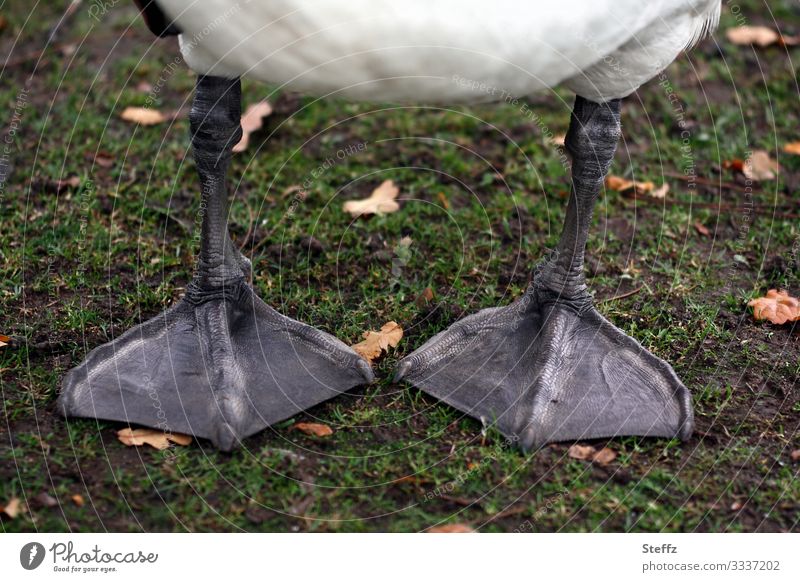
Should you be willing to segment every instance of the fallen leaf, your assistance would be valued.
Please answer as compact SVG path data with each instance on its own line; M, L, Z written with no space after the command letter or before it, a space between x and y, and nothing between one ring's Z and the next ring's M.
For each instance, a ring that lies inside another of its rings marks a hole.
M363 334L364 341L352 346L353 350L355 351L371 364L373 360L380 356L383 351L388 351L388 347L396 347L403 336L403 328L393 320L383 325L380 331L368 331Z
M742 503L738 501L734 501L731 505L730 507L731 511L739 511L742 507Z
M12 497L8 503L3 506L0 506L0 512L5 513L9 518L13 519L17 517L24 509L20 499L16 497Z
M435 296L433 291L431 287L426 287L415 300L415 304L419 307L423 307L433 301Z
M49 178L37 179L32 182L32 190L39 193L40 191L48 193L59 194L69 189L74 189L80 186L81 182L80 178L77 176L72 176L62 179L51 179Z
M4 335L0 335L0 347L4 347L8 345L12 339L8 336Z
M602 466L606 465L613 461L617 455L615 451L607 447L598 450L594 447L590 445L582 445L576 444L569 447L568 452L568 456L576 459L594 462Z
M319 423L311 423L301 422L294 425L289 429L296 429L308 435L320 437L329 436L333 434L333 430L327 425Z
M795 155L800 155L800 142L791 142L784 145L782 149L784 152Z
M581 460L591 460L596 452L596 450L593 446L589 445L580 445L576 444L569 447L568 452L569 457Z
M399 189L392 180L386 180L372 192L368 198L361 200L353 200L345 202L342 209L355 217L371 214L384 214L396 212L399 208L399 204L396 200L399 193Z
M118 439L127 446L141 446L146 444L159 450L163 450L169 448L172 443L183 446L187 446L191 443L192 437L190 436L177 433L170 433L148 428L133 429L127 428L117 431Z
M464 524L455 523L453 524L449 524L438 526L433 527L426 530L429 533L473 533L476 531L468 525Z
M551 145L559 147L565 147L565 142L566 134L555 134L548 140Z
M249 143L250 134L262 128L263 123L263 119L272 113L273 109L269 102L262 100L247 107L246 111L241 118L242 137L238 143L233 147L233 152L241 152L245 150Z
M742 159L735 158L731 160L724 160L722 163L722 167L725 169L732 169L737 172L743 172L744 170L745 163Z
M657 199L665 199L667 194L669 190L669 184L665 182L659 187L655 189L650 192L650 197Z
M778 169L778 165L776 161L771 159L767 151L760 150L756 150L752 154L744 163L742 172L746 178L757 181L772 180L775 178L775 173Z
M123 120L148 126L158 124L166 121L170 118L157 110L143 107L126 107L120 116Z
M104 151L99 151L94 158L94 162L99 166L105 168L111 168L114 164L114 160L113 156L109 153Z
M79 507L82 507L85 503L83 497L79 494L75 494L71 496L71 500Z
M780 34L774 30L764 26L746 26L733 27L726 30L726 38L735 45L756 45L761 47L765 47L778 42L780 38Z
M726 36L729 41L736 45L755 45L763 48L775 44L793 46L800 42L800 37L796 36L788 36L782 35L773 29L763 26L745 26L732 27L726 31Z
M43 492L34 497L34 501L42 507L54 507L58 505L58 501L52 496L45 492Z
M629 188L633 185L633 182L618 176L609 174L605 179L605 186L611 190L618 191Z
M656 185L651 181L640 182L642 181L629 180L615 175L608 175L605 180L605 185L608 189L620 192L624 192L629 190L633 190L638 194L643 194L652 192ZM666 194L666 189L663 193Z
M445 194L445 193L440 191L437 195L437 197L440 203L445 210L448 210L450 207L450 203Z
M696 221L693 225L695 229L700 235L708 237L711 234L708 228L698 221Z
M757 320L767 320L777 325L800 320L800 301L793 297L789 296L787 292L783 290L779 291L771 288L767 293L765 297L760 297L752 300L747 304L754 308L754 318Z
M792 451L790 455L790 458L795 462L800 461L800 449L795 449L797 450Z
M592 462L596 463L602 466L606 466L607 465L614 460L617 456L616 452L609 448L605 447L595 453L592 457Z

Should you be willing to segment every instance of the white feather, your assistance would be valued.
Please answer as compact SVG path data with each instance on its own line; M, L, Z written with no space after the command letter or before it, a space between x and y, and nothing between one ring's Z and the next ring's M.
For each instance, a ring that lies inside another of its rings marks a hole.
M311 0L159 0L159 5L181 27L181 50L189 66L199 73L229 77L242 76L316 95L334 95L361 100L413 102L473 102L519 97L562 84L587 98L602 101L627 95L668 65L678 54L717 24L720 0L559 0L546 2L503 0Z

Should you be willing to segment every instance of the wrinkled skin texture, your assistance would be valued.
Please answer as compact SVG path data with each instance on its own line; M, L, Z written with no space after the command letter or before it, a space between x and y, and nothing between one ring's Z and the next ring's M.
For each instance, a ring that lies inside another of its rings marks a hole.
M694 427L690 393L667 364L603 318L593 306L583 275L584 252L592 211L615 151L620 132L619 101L597 104L577 96L565 144L573 159L571 194L564 227L556 252L537 269L530 287L521 299L506 307L487 309L464 319L434 337L398 364L397 380L404 379L437 398L499 430L526 450L536 448L550 442L629 435L689 438Z
M331 335L281 315L258 298L245 279L251 263L239 253L231 241L227 229L227 188L225 178L233 146L240 139L241 93L239 81L200 76L190 118L194 155L202 186L203 217L200 252L196 272L184 298L168 311L130 330L113 341L94 349L83 363L66 376L58 405L64 416L98 418L139 424L208 439L221 450L231 450L244 438L360 384L372 382L371 367L350 348Z

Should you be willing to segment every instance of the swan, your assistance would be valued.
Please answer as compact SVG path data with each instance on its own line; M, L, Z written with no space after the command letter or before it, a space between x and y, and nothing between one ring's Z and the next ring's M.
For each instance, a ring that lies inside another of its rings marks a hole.
M226 177L232 147L241 137L241 78L254 79L294 91L355 100L413 103L476 103L529 94L563 85L576 94L565 146L572 158L571 189L562 233L555 251L536 266L530 288L512 304L480 311L453 324L399 362L395 376L497 429L527 451L550 442L627 435L689 438L693 429L692 396L671 367L601 316L594 306L583 275L585 247L593 209L620 137L620 102L718 25L720 0L561 0L557 2L376 0L136 0L151 30L159 36L178 35L181 54L198 78L190 119L192 147L201 184L201 247L192 281L182 299L164 313L97 348L64 379L58 407L66 417L92 417L136 423L205 438L222 450L231 450L247 436L374 378L370 366L340 339L282 315L259 299L247 281L251 266L230 241L226 223L228 199Z

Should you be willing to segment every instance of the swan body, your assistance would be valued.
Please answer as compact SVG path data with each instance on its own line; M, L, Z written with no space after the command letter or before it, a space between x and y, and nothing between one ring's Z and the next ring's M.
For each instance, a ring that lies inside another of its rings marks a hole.
M405 0L313 0L204 0L187 3L182 0L157 0L160 7L181 28L181 50L188 65L198 73L230 78L245 77L320 96L333 95L355 100L440 103L492 101L521 96L563 84L581 96L601 102L628 95L661 70L717 23L720 9L719 0L560 0L556 2L523 2L512 0Z

